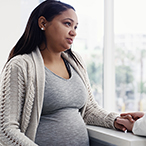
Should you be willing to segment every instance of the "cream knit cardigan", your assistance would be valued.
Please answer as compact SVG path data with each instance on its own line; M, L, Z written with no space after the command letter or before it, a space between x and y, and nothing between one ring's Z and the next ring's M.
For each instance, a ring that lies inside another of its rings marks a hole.
M44 92L45 78L44 63L40 51L37 47L36 50L29 54L19 55L11 59L6 65L1 75L0 86L0 146L15 146L13 145L22 146L34 146L38 145L34 143L37 128L39 123L43 102ZM114 120L118 115L114 113L109 113L100 107L99 107L97 103L92 96L87 74L85 67L82 61L80 56L75 53L75 55L83 66L83 68L76 64L73 60L67 53L63 52L62 55L74 68L78 73L82 79L86 86L88 91L88 99L85 105L81 110L81 114L86 124L97 125L110 128L114 128Z

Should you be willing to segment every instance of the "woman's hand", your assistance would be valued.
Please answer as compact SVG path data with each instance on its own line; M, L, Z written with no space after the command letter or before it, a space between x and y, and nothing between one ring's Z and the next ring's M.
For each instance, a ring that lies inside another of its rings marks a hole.
M118 117L115 119L115 121L114 121L114 125L116 129L118 130L124 131L127 130L127 129L122 122L124 122L125 123L127 119L124 119L123 117ZM123 120L122 122L119 123L119 122L116 121ZM125 122L124 121L125 121Z
M128 120L130 119L126 118L126 115L123 119L123 117L117 118L116 123L125 127L125 130L123 127L123 131L125 131L127 128L128 131L132 131L133 126L135 121L134 120L130 121L132 119Z

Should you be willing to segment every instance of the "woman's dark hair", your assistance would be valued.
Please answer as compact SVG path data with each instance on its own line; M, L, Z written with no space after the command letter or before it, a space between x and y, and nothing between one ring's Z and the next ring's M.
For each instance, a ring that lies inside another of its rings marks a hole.
M31 14L27 24L25 30L23 34L14 47L11 51L8 58L8 61L12 58L17 55L28 54L32 52L32 51L36 49L36 47L41 45L43 41L44 41L46 46L46 40L45 36L43 32L39 27L38 24L38 20L40 16L44 16L48 22L52 21L54 17L61 14L62 12L67 10L68 9L73 9L75 12L75 9L71 6L62 2L54 0L47 0L43 2L34 9ZM78 62L79 63L74 55L71 50L72 49L69 49L68 54L73 58L76 63Z

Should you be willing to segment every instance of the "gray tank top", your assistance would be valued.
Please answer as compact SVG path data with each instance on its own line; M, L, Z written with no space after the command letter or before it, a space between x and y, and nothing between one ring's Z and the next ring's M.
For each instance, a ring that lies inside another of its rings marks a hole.
M89 146L89 142L87 130L84 122L80 114L79 109L81 109L84 105L87 98L87 92L84 84L82 80L78 74L73 68L72 66L68 64L68 66L70 69L70 78L68 79L64 79L50 71L49 69L45 67L45 85L44 100L41 118L40 117L40 122L37 130L35 142L40 146Z

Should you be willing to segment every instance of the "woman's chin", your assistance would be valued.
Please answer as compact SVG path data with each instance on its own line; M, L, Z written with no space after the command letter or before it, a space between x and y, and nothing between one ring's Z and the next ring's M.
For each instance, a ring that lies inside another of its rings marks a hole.
M64 50L66 51L70 49L72 47L68 47Z

